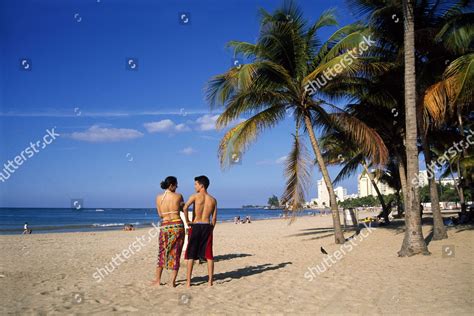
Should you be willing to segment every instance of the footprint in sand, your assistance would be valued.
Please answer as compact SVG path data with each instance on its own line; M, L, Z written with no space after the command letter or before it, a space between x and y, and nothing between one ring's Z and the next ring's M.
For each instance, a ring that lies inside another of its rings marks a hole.
M113 308L114 311L125 312L137 312L138 310L138 309L132 306L119 306L115 308Z
M58 275L58 278L62 280L68 277L67 276L67 275L62 273Z
M104 299L95 299L94 301L100 304L104 304L106 305L111 303L111 301Z

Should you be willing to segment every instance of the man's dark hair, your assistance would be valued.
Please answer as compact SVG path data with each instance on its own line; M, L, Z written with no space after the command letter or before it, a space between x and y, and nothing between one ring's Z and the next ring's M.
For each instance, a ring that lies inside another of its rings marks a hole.
M200 184L203 185L206 190L207 190L208 186L209 188L210 180L204 175L200 175L202 176L195 177L194 180Z

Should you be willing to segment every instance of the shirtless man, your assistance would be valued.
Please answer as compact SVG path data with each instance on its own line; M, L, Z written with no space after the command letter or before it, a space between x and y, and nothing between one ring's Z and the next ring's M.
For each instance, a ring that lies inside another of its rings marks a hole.
M188 245L185 254L185 259L188 259L187 270L187 287L191 287L191 280L194 261L200 258L207 261L209 278L208 285L213 286L213 277L214 267L212 247L213 237L213 230L216 224L217 218L217 202L215 198L208 194L207 189L210 183L206 176L196 176L194 185L196 194L192 195L186 203L183 208L185 219L190 226L188 240ZM188 208L193 204L193 221L189 223L188 214Z

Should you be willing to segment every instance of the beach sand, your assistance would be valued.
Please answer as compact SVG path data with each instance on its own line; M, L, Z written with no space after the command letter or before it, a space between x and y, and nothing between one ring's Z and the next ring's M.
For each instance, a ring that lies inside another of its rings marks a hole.
M207 287L207 264L195 264L193 286L190 290L185 287L185 263L182 259L177 288L149 286L154 277L158 246L156 237L142 242L144 246L119 265L99 282L92 276L98 267L103 267L142 236L149 236L150 229L146 228L130 232L118 231L0 236L1 251L0 268L0 314L72 314L121 313L230 314L244 313L287 314L400 314L404 315L447 314L474 314L473 296L474 230L458 228L449 228L449 240L429 242L430 256L396 257L403 238L402 221L393 228L364 229L362 234L353 241L351 251L345 246L345 254L334 261L326 272L310 274L308 268L321 266L325 256L320 251L321 245L331 255L342 246L334 244L331 228L331 217L301 217L290 226L286 220L266 220L245 224L222 223L217 225L214 234L215 286ZM424 224L424 234L428 236L431 226ZM164 282L170 274L164 271Z

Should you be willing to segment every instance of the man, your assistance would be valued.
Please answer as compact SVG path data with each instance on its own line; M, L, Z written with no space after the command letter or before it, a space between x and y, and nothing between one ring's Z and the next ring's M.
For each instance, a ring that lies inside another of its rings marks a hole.
M213 237L213 230L216 224L217 218L217 202L215 198L208 194L207 189L210 183L209 179L205 176L199 176L194 179L195 181L194 185L196 193L190 197L183 207L185 219L190 226L189 233L188 245L185 253L185 257L188 261L187 268L187 287L191 287L191 280L194 260L200 259L207 260L209 278L208 285L213 286L213 277L214 267L212 247ZM193 221L189 223L188 214L188 208L193 204Z
M26 222L25 221L23 233L21 234L31 234L31 232L28 226L28 223Z

